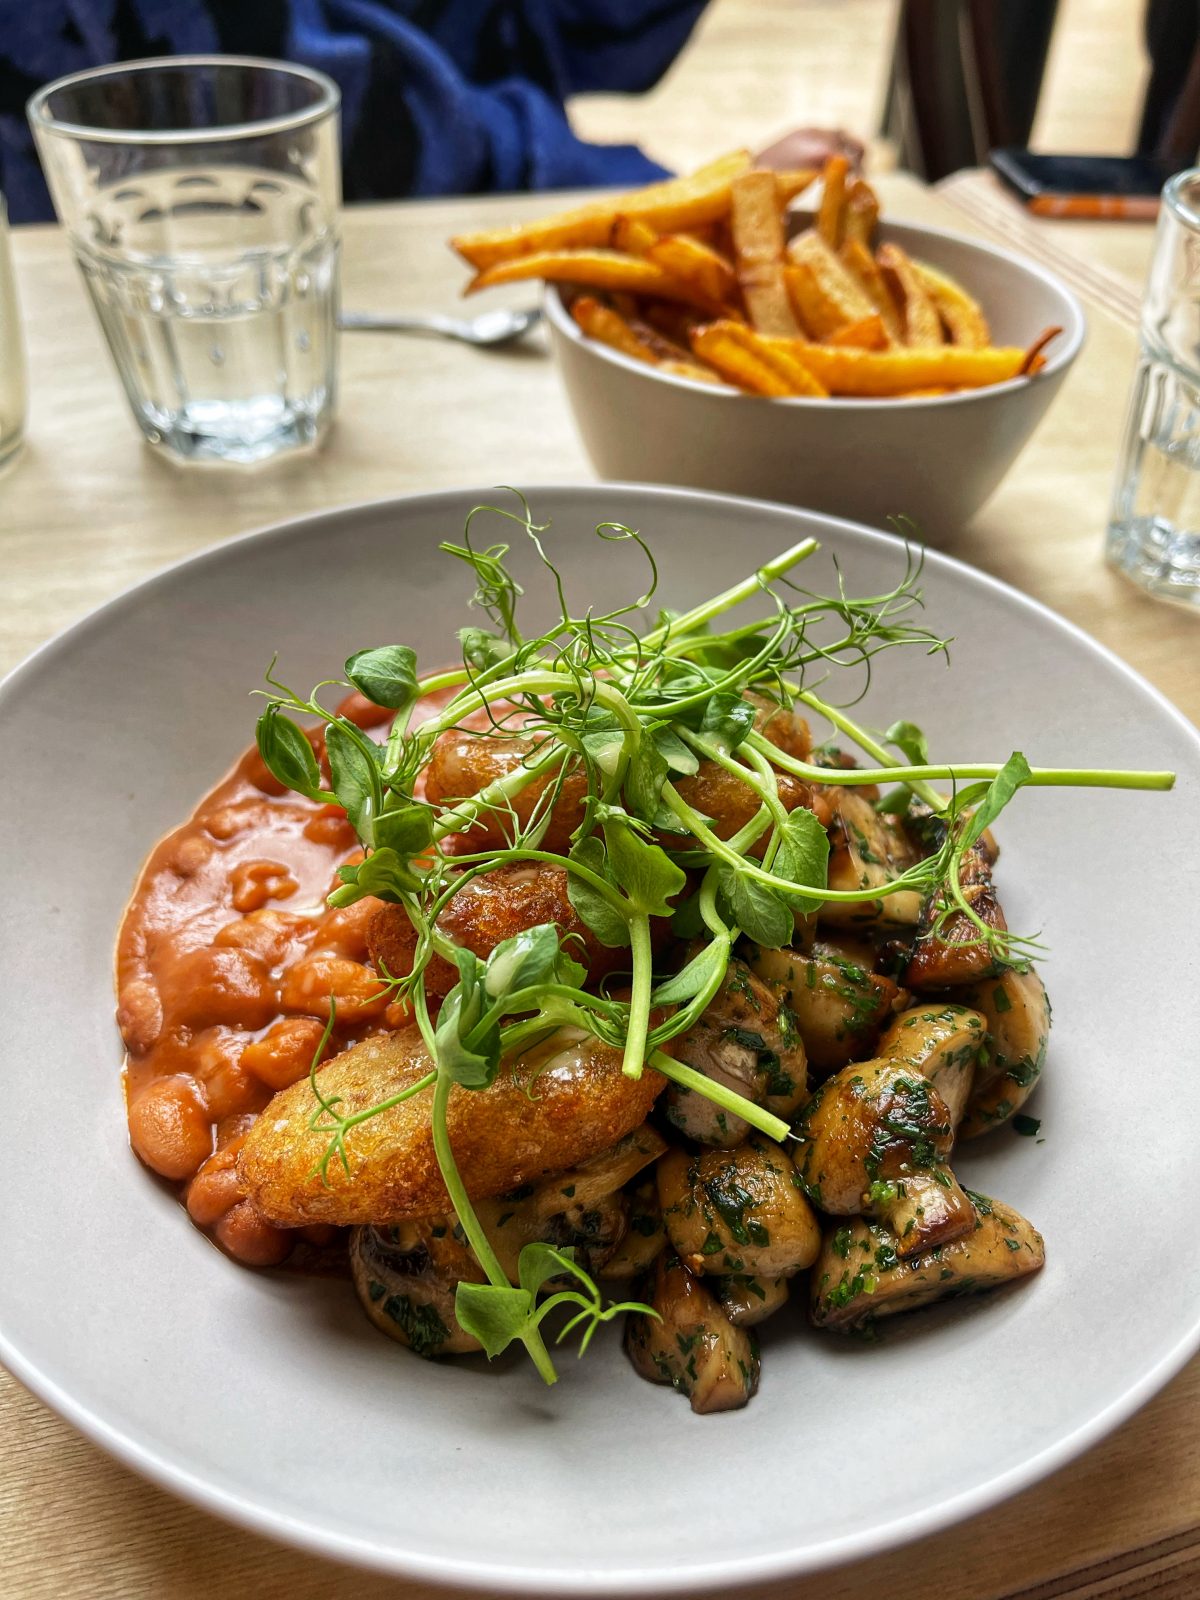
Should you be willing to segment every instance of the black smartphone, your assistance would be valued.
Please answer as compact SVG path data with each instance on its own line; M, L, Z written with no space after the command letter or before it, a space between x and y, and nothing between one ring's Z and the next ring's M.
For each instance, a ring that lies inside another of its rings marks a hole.
M1165 158L1146 156L1120 157L1037 153L1016 146L994 150L989 157L993 168L1026 202L1032 213L1055 217L1145 219L1156 216L1161 189L1179 167Z

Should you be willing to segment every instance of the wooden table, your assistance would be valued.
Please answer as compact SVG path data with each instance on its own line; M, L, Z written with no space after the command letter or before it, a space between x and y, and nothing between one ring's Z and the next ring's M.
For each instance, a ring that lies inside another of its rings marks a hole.
M321 456L255 473L174 469L139 442L60 234L41 227L17 233L14 243L29 344L32 408L27 450L0 482L5 601L0 664L4 668L95 604L181 555L256 525L330 505L447 485L569 481L592 475L541 346L487 355L440 343L355 334L343 340L343 396L337 432ZM938 1537L822 1577L761 1592L794 1600L924 1600L936 1592L955 1600L1156 1595L1157 1600L1191 1600L1200 1590L1200 1366L1197 1361L1138 1417L1077 1463L1006 1505ZM218 1523L131 1476L0 1373L0 1594L7 1600L170 1596L187 1600L246 1589L265 1599L421 1597L435 1591L347 1571ZM1089 342L1046 423L997 495L965 531L940 530L947 548L1049 603L1113 647L1195 719L1200 717L1200 618L1148 601L1105 568L1100 548L1136 338L1128 319L1090 302ZM366 309L451 307L461 276L440 242L450 232L558 207L559 201L525 199L444 201L360 209L346 216L345 302ZM977 233L989 226L899 174L880 183L889 212ZM1095 237L1081 224L1078 253L1096 256ZM1120 264L1128 271L1134 234L1125 233ZM1146 259L1151 230L1140 230Z

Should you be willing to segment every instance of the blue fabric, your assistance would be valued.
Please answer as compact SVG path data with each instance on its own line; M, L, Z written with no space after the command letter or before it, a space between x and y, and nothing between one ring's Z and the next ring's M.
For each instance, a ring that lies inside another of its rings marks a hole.
M647 182L664 172L632 145L590 146L571 132L563 107L566 97L581 90L642 91L656 82L685 43L705 0L273 0L0 0L0 181L14 222L46 219L53 215L24 115L24 102L42 83L62 74L137 56L219 51L274 55L319 68L336 80L343 95L343 156L348 200Z

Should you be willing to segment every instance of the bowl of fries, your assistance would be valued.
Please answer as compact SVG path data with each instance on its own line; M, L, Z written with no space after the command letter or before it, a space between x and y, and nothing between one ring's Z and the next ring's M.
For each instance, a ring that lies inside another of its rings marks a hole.
M1086 323L1078 300L1052 275L1013 254L939 229L881 219L876 193L836 157L820 172L755 169L747 152L735 152L690 175L525 225L451 241L476 272L467 292L524 279L544 280L551 342L584 444L601 477L684 485L779 500L878 524L898 515L912 519L930 542L946 542L995 489L1049 407L1083 341ZM820 204L804 211L793 203L820 179Z

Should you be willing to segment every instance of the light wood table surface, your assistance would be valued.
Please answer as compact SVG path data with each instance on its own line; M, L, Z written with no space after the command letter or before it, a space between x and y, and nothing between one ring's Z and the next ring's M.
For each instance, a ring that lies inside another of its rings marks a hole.
M91 607L178 557L253 526L336 504L450 485L571 481L592 476L539 338L523 349L495 354L393 336L354 334L343 339L343 395L337 432L318 457L253 473L175 469L140 443L58 230L17 230L14 244L29 347L32 407L27 449L0 481L3 596L0 667L6 667ZM1200 1592L1200 1367L1196 1361L1143 1413L1075 1464L997 1510L901 1551L761 1593L792 1600L974 1600L1130 1597L1191 1600ZM184 1600L250 1591L264 1600L420 1598L436 1591L349 1571L225 1526L142 1482L105 1457L0 1372L0 1595L9 1600L171 1596ZM1136 336L1127 318L1089 300L1089 341L1049 417L999 492L967 528L930 530L945 547L1049 603L1116 650L1194 719L1200 718L1200 618L1147 600L1104 567L1100 549ZM361 209L346 216L345 301L350 307L379 310L452 307L462 275L440 242L450 232L558 208L561 198L431 201ZM880 181L887 211L979 234L987 225L901 174ZM1077 224L1079 255L1103 263L1102 240ZM1136 234L1122 233L1118 270L1131 271ZM1141 264L1149 258L1151 230L1144 228Z

